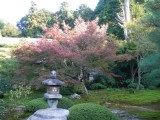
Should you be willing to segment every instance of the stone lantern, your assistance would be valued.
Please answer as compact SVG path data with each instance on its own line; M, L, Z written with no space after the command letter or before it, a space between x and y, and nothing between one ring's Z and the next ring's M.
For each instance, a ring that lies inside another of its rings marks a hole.
M43 109L41 109L37 111L26 120L67 120L67 116L69 115L69 111L65 109L59 108L57 108L58 100L58 99L62 98L62 96L59 92L59 87L65 83L57 79L56 78L56 71L52 71L51 73L52 73L49 79L44 80L42 83L47 86L47 91L44 95L44 96L47 100L48 103L51 108Z
M44 95L44 96L47 100L48 103L51 108L57 108L58 100L58 99L62 98L62 95L58 92L60 92L59 87L65 83L57 79L56 78L56 72L54 71L52 71L52 73L49 79L44 80L42 83L43 84L47 86L47 91Z

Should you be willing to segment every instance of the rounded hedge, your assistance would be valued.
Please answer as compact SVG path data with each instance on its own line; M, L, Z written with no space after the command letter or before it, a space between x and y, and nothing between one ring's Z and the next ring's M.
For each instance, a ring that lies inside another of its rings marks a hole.
M91 103L82 103L84 104L79 104L75 105L70 108L69 109L70 115L69 113L68 120L117 120L117 117L112 113L105 107L97 104Z
M57 107L59 108L68 109L74 105L74 103L71 99L64 97L58 100L58 106Z
M34 99L32 100L27 103L26 102L26 106L25 110L29 112L34 112L40 109L50 108L49 107L49 106L45 99L43 98L36 98L38 99ZM72 106L74 105L73 101L68 98L64 97L58 100L58 106L57 107L59 108L68 109Z
M26 106L25 110L29 112L34 112L40 109L50 108L49 107L49 106L45 100L43 99L45 98L36 98L38 99L34 99L30 101L28 103L27 102L25 106Z

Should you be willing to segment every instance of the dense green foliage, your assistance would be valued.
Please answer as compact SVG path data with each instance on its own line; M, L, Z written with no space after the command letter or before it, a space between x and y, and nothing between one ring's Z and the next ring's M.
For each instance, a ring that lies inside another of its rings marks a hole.
M109 74L108 76L101 73L98 74L94 76L95 78L93 82L94 83L101 83L101 84L106 86L109 87L114 87L116 83L115 79L111 76Z
M82 103L84 104L79 104L75 105L69 109L70 113L68 117L68 120L117 120L117 118L106 108L100 105L91 103Z
M70 99L66 97L62 97L62 98L58 100L58 106L57 107L59 108L68 109L74 105L74 102Z
M9 91L11 88L11 79L12 79L14 75L16 70L18 69L19 65L19 64L16 59L1 59L0 62L0 91L4 93Z
M156 53L149 56L145 58L142 62L142 66L141 66L143 70L145 73L143 76L142 83L146 88L155 87L156 87L160 86L160 76L159 78L160 70L160 66L159 64L160 56L159 52L156 52Z

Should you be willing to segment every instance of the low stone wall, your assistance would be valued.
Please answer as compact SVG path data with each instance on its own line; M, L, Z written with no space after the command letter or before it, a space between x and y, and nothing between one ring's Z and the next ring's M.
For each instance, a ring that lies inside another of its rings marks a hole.
M29 41L30 42L35 42L41 39L42 38L18 38L4 37L0 37L0 44L6 44L11 45L18 44L20 41L25 40Z

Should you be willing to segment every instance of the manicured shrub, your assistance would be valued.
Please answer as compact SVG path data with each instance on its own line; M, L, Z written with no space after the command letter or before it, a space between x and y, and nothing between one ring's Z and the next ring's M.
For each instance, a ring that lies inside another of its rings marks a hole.
M49 106L46 101L42 98L36 98L38 99L34 99L30 101L27 103L26 102L26 106L25 110L29 112L34 112L40 109L44 109L49 107Z
M69 109L70 113L68 117L68 120L117 120L117 116L116 118L113 113L111 113L108 109L103 106L97 104L91 103L82 103L84 104L79 104L75 105L70 108Z
M74 103L71 99L64 97L58 100L58 106L57 107L59 108L68 109L74 105Z
M94 90L101 89L105 89L106 87L107 86L100 84L102 83L93 83L92 85L91 83L90 89Z

